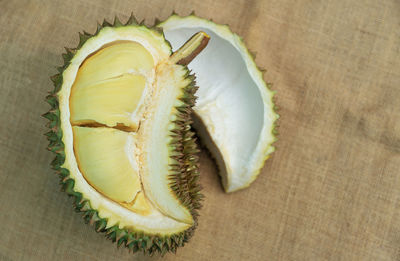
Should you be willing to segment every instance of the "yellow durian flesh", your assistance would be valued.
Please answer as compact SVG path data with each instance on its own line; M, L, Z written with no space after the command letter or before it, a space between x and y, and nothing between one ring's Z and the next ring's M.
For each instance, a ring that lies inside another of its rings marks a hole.
M96 128L73 126L74 144L74 149L79 168L87 181L95 188L104 195L117 202L128 203L134 200L141 187L137 164L134 159L134 143L135 135L111 128Z
M154 68L154 62L150 53L141 45L136 42L117 42L103 48L87 58L80 67L71 91L70 101L71 123L75 125L93 123L97 123L112 127L119 125L125 126L133 130L137 130L140 113L140 109L143 102L143 92L148 81L151 81Z
M82 87L78 84L74 86L71 97L71 113L73 117L71 119L72 123L77 125L88 124L95 122L112 127L118 125L122 125L134 130L137 129L137 123L132 119L137 108L142 98L142 94L147 80L141 75L128 74L124 74L118 77L105 80Z
M126 73L139 72L148 72L154 70L154 61L152 56L143 45L133 41L116 41L104 46L86 59L79 69L79 72L76 78L75 84L79 83L83 85L90 84L106 79L112 78Z

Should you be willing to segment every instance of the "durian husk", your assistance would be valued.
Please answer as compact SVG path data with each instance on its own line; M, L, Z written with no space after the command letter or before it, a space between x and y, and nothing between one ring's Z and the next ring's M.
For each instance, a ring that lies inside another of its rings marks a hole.
M275 149L274 143L278 140L279 116L275 92L272 83L264 82L265 69L259 67L256 62L256 53L251 51L247 48L243 38L233 32L227 24L217 24L212 21L198 17L194 12L187 16L180 16L174 12L170 17L164 21L157 21L158 27L163 28L169 23L175 24L184 27L198 27L203 29L207 29L218 35L223 39L227 41L239 51L253 79L257 82L260 90L260 94L265 107L264 114L264 122L268 116L272 124L268 125L264 125L262 132L261 130L262 137L259 141L259 148L255 154L256 160L251 164L250 169L246 174L246 179L239 185L233 186L230 181L241 173L232 172L227 170L222 153L216 144L214 138L208 130L208 127L197 112L195 107L194 112L195 124L193 125L200 138L201 143L206 147L217 164L221 178L223 189L228 193L237 191L249 187L256 179L260 173L267 159L270 158Z
M70 176L69 170L62 167L66 157L64 149L63 134L61 127L59 103L57 94L61 89L63 82L63 73L76 53L85 43L90 38L97 35L103 27L118 27L130 25L144 26L142 22L138 22L132 14L124 25L116 16L112 24L105 20L102 24L98 24L96 32L92 34L85 32L79 34L79 45L75 48L65 48L66 52L62 56L65 64L57 69L59 73L51 77L55 89L45 98L51 109L42 116L49 120L47 127L51 130L45 134L49 141L48 150L56 154L51 164L52 167L60 177L60 183L63 191L73 198L73 203L76 211L81 213L86 223L93 225L96 231L104 233L106 237L119 246L124 246L133 252L141 252L150 254L159 253L163 255L168 252L176 252L177 248L185 245L192 236L197 224L198 211L201 207L201 201L203 196L200 192L201 188L198 182L199 177L197 149L194 134L189 126L192 122L190 117L196 98L194 94L197 90L194 77L185 66L187 72L185 77L189 78L191 83L183 89L181 101L185 104L176 108L178 113L175 123L176 128L171 131L172 140L170 145L175 147L177 151L173 157L176 163L171 165L169 178L171 182L171 188L184 205L188 208L194 220L193 226L184 231L170 235L149 234L144 231L121 228L117 225L109 227L107 218L102 218L96 209L92 208L89 200L84 198L79 191L74 190L74 180ZM163 34L160 28L153 26L151 29Z

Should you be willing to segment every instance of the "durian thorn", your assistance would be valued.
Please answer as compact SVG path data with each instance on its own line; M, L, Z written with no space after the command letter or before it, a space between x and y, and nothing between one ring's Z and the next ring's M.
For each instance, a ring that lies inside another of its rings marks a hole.
M200 31L192 36L188 41L175 52L171 55L170 60L171 63L174 63L182 65L187 65L205 48L209 41L210 37L206 32Z

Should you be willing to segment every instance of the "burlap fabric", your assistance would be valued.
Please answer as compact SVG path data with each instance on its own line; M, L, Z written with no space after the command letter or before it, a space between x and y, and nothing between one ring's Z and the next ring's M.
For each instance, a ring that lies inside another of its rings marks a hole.
M46 120L39 116L50 108L44 101L45 94L53 87L48 77L56 73L55 66L62 63L63 46L74 47L78 42L78 31L94 32L97 21L117 15L125 22L131 11L151 25L156 17L166 19L174 9L179 15L187 15L194 9L199 16L230 25L233 31L242 36L250 49L258 53L256 61L259 66L268 69L265 79L274 83L281 115L277 150L267 162L256 182L249 189L226 195L221 188L214 163L205 153L201 153L201 180L206 198L198 229L191 241L175 255L166 255L163 260L400 260L400 2L396 0L274 0L258 1L236 0L168 1L58 1L0 0L0 260L158 260L159 257L148 258L140 254L132 255L125 249L119 249L83 222L82 218L72 210L71 201L59 188L58 179L48 165L54 156L45 150L47 142L44 136Z

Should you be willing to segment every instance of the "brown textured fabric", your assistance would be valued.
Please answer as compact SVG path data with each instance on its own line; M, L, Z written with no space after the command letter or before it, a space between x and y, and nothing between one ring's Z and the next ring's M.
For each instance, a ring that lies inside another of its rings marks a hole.
M215 165L205 153L201 154L201 174L206 198L201 214L199 227L191 241L175 255L165 255L164 260L400 260L400 2L396 0L274 0L258 1L236 0L168 1L55 1L0 0L0 256L0 260L155 260L159 259L130 254L126 249L119 249L83 222L82 218L74 212L67 195L59 192L58 179L48 165L54 156L45 150L47 142L44 136L46 120L39 116L49 109L43 98L52 87L49 76L56 73L55 66L62 63L63 46L73 47L78 43L77 31L94 31L97 21L119 15L125 21L131 11L151 25L156 17L164 19L174 10L181 15L187 15L194 9L199 16L230 25L233 31L242 36L250 49L257 52L257 64L268 69L265 79L274 83L280 112L280 134L276 152L267 162L256 182L248 189L227 195L221 189Z

